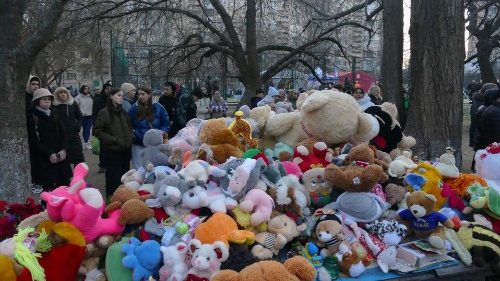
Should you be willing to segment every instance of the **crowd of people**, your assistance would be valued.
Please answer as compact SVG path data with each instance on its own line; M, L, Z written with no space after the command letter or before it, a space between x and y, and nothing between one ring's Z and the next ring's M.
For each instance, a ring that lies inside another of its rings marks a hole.
M124 83L118 88L113 88L110 82L105 83L101 91L92 96L87 85L81 86L79 94L74 98L66 87L58 87L51 93L47 88L41 88L41 80L35 76L30 76L25 95L32 178L32 192L37 193L67 184L72 174L72 166L85 161L83 151L91 148L91 135L95 136L100 142L99 163L99 173L105 173L107 194L111 194L119 186L122 175L132 167L137 169L141 166L140 157L143 147L143 137L148 130L154 128L162 131L165 138L172 137L193 118L207 119L225 117L229 107L217 88L213 88L213 93L209 93L206 87L195 88L192 92L172 82L165 82L164 91L158 102L153 102L153 94L151 89L146 87L137 87L130 83ZM80 131L83 137L82 143Z

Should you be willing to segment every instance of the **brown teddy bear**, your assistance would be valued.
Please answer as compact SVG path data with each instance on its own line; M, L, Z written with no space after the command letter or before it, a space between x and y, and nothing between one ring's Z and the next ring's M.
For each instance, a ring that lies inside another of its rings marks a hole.
M202 125L198 134L199 140L201 145L195 158L212 163L217 163L221 164L223 163L232 156L241 158L245 149L245 143L240 140L227 126L223 118L213 119L205 121Z
M429 237L429 243L434 247L438 249L444 248L445 244L445 232L444 227L453 228L454 224L451 219L439 212L433 211L437 200L434 196L423 191L415 191L410 194L407 194L406 200L407 208L398 213L396 219L406 225L408 229L409 234L412 230L419 237Z
M144 200L150 198L150 195L145 195L141 196L134 190L125 186L121 186L116 189L111 198L111 203L106 207L105 212L109 214L113 211L117 209L121 208L121 215L119 219L119 223L123 225L126 224L134 224L141 223L154 216L154 211L145 204Z
M325 178L333 183L334 186L349 192L369 192L378 183L382 183L387 180L387 176L384 171L381 161L376 159L374 150L367 144L361 144L352 148L345 161L349 166L339 167L334 164L328 165L325 170Z
M340 245L344 239L344 237L341 231L342 229L342 223L340 219L337 215L333 214L324 214L320 216L316 224L315 230L316 236L321 243L326 247L321 250L321 256L330 256L338 252Z
M307 261L304 257L296 256L287 260L282 264L276 261L261 261L250 265L246 267L238 273L238 272L231 270L222 270L216 274L210 279L213 281L260 281L264 280L283 281L311 281L315 280L316 271L311 263Z

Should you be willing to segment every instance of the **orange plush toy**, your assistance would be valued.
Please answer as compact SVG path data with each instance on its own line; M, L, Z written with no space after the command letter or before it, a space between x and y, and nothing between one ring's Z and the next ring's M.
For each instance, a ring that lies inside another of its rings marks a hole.
M211 119L204 122L199 132L199 140L201 144L196 158L211 163L223 163L232 156L239 158L241 158L245 150L245 146L231 130L226 125L223 119Z
M247 147L245 148L256 148L258 145L258 140L253 138L252 137L252 128L250 124L247 120L243 119L243 115L244 115L243 111L236 111L234 115L235 115L235 120L229 125L229 129L237 136L238 136L243 140Z
M217 241L221 241L229 245L229 241L238 244L245 244L250 245L254 243L255 239L255 235L253 232L244 230L239 230L237 224L234 219L224 213L214 213L206 222L202 223L196 228L195 233L195 238L199 240L204 244L211 244Z

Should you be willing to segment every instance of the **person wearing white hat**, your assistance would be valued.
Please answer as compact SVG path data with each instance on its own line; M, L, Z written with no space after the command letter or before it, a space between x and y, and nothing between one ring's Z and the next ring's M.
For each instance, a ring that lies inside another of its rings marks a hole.
M46 88L40 88L33 92L32 108L28 114L28 137L30 148L30 155L32 179L33 186L31 190L35 193L39 193L44 190L49 191L61 185L68 185L71 175L71 170L70 165L66 159L67 143L64 136L63 126L59 117L56 111L51 109L52 102L54 99L53 95Z
M123 110L128 113L133 105L135 104L136 87L132 84L126 82L121 85L120 90L123 92L124 96L122 107Z
M279 91L274 87L270 86L272 87L269 87L267 95L260 101L257 104L257 106L260 106L269 105L273 111L274 110L276 109L276 102L279 101L280 95L279 96Z

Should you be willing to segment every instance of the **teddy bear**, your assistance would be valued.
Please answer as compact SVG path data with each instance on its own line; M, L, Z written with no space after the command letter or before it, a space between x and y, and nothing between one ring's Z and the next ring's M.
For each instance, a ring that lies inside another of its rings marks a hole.
M332 255L338 252L340 245L344 239L342 232L342 222L340 218L335 214L324 214L319 217L315 227L315 233L318 240L323 244L324 244L325 248L321 250L321 256L324 257Z
M196 185L187 190L182 196L182 206L188 208L192 210L198 209L204 207L208 207L213 214L218 212L225 213L232 208L236 207L237 203L233 198L227 197L215 183L211 181L203 186Z
M180 170L177 174L185 181L188 186L203 185L208 181L209 176L220 177L225 176L225 171L213 166L202 160L195 160L190 162L187 166Z
M144 201L151 196L147 195L140 196L135 190L122 186L121 186L116 189L111 198L111 203L106 207L105 212L109 214L118 209L121 209L120 217L118 222L123 225L128 224L134 224L141 223L154 216L154 212L148 207Z
M242 157L245 147L245 146L240 140L226 125L224 119L221 118L215 119L206 120L202 125L199 132L199 140L201 144L196 156L197 159L204 160L210 163L216 163L220 164L223 163L232 156L235 157Z
M436 162L435 166L439 171L442 176L448 178L458 178L460 174L460 173L457 167L456 168L456 163L454 155L455 149L451 147L447 147L446 149L446 153L442 154L439 158L437 164Z
M202 244L198 239L192 239L188 245L189 252L192 256L191 261L191 267L187 273L186 281L211 280L213 275L218 271L219 271L221 263L228 259L229 253L228 246L224 242L216 241L211 244Z
M434 211L437 199L432 195L420 190L407 195L406 202L408 208L401 211L397 214L396 219L397 220L404 223L408 229L414 232L418 237L429 237L429 242L434 248L441 249L445 247L444 232L444 227L453 228L454 224L451 219L439 212Z
M163 131L156 129L151 129L145 132L143 140L144 147L141 152L141 166L148 171L152 171L155 166L166 166L170 164L170 154L172 153L170 145L163 143Z
M294 157L293 162L299 165L303 173L304 172L312 168L325 167L333 160L333 156L328 150L328 148L324 142L316 142L312 147L312 151L308 150L305 146L301 145L297 147L294 151Z
M186 244L182 242L180 242L175 245L167 247L163 246L160 247L160 250L163 256L163 266L159 269L160 281L180 281L185 279L188 271L188 267L185 261L188 248Z
M253 247L251 251L253 255L260 259L269 259L273 257L273 255L278 255L279 251L289 242L300 235L300 233L306 229L306 224L297 225L296 221L285 214L274 212L268 224L268 231L257 233L255 237L257 244Z
M307 192L312 206L316 208L325 206L325 205L330 203L338 194L337 190L334 191L332 182L327 179L325 175L325 168L314 168L305 172L302 176L302 181ZM332 197L332 192L334 193Z
M352 148L346 160L349 166L339 167L334 164L328 165L325 170L325 178L332 182L335 187L351 192L366 192L371 191L374 186L378 183L382 183L386 181L387 177L382 167L377 159L375 159L375 152L370 148L368 144L361 144Z
M251 222L252 226L257 226L265 222L269 221L274 206L274 202L272 198L264 191L257 189L251 189L245 196L243 200L240 204L241 209L246 212L251 212Z
M161 261L161 257L160 244L153 240L149 240L142 242L134 237L129 239L129 243L122 246L122 251L125 255L122 260L123 266L133 270L133 280L136 281L146 280L155 274L159 269Z
M287 260L282 264L276 261L262 261L254 263L246 267L239 272L231 270L221 270L210 279L213 281L258 281L263 280L286 281L314 281L316 276L316 271L311 263L303 257L299 256L295 256Z

